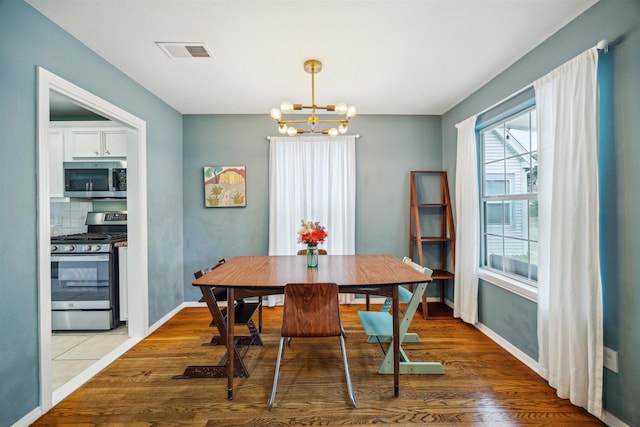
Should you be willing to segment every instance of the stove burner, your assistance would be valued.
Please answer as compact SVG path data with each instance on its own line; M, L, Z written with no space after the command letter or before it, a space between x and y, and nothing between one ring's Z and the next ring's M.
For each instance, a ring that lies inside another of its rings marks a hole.
M66 235L57 236L53 236L51 240L53 242L78 241L102 241L111 242L118 241L126 239L126 232L94 232L92 233L82 233Z

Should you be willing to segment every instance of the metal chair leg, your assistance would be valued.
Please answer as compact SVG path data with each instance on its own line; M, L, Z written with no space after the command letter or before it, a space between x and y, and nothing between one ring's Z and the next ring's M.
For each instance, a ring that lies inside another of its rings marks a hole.
M285 337L281 337L280 340L276 366L273 383L272 390L270 397L268 400L267 405L268 409L271 410L275 398L280 369L281 362L284 350L284 345Z
M349 396L354 408L357 408L357 400L353 388L349 368L348 364L345 344L344 337L340 335L341 348L343 357L343 360L347 385Z

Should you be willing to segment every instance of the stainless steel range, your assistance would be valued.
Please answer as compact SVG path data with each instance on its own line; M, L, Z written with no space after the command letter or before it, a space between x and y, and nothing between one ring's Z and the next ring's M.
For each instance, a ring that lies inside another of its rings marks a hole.
M119 324L118 288L118 260L116 243L126 241L126 212L89 212L86 219L87 233L51 237L52 330L110 330Z

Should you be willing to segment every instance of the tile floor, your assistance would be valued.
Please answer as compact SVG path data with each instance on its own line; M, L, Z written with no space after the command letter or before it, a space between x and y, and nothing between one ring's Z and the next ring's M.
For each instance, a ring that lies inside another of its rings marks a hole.
M128 328L124 324L119 327L109 331L101 332L79 332L75 331L63 332L53 332L52 337L52 388L55 390L79 374L128 339Z

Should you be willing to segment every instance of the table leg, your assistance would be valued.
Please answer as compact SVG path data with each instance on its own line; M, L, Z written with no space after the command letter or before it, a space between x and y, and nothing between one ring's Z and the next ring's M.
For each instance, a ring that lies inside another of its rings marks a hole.
M394 285L392 288L392 305L393 327L393 331L394 373L394 396L399 397L399 383L400 361L400 344L399 311L399 296L398 285Z
M227 300L228 304L227 311L227 355L233 355L235 350L234 339L235 314L234 305L235 299L234 288L229 286L227 289ZM234 357L228 357L228 368L227 372L228 386L228 400L233 400L233 389L234 367Z

